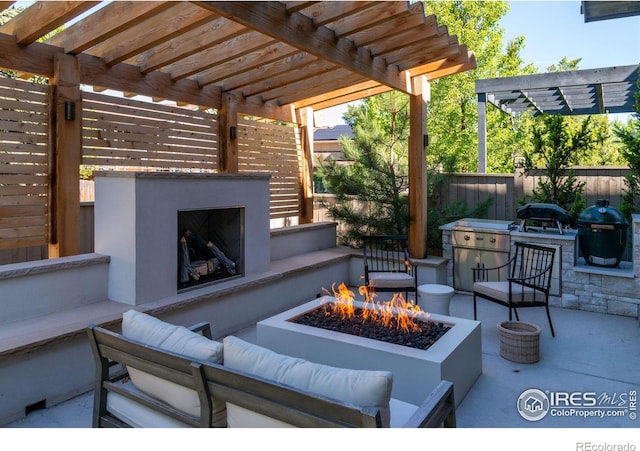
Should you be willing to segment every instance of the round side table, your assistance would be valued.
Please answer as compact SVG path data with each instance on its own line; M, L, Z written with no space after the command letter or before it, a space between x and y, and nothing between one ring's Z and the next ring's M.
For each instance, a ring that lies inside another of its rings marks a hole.
M454 288L445 285L435 284L424 284L417 287L420 308L429 313L441 314L449 316L450 300L454 293Z

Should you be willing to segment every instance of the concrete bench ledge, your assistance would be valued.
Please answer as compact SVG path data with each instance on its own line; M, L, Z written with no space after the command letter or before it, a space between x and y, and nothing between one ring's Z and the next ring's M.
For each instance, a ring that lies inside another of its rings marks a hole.
M12 264L0 265L0 281L15 278L55 272L108 263L111 260L109 256L92 253L90 254L82 254L77 256L18 263Z
M299 273L316 269L350 259L350 254L338 248L334 248L296 256L272 262L270 269L263 273L249 277L244 277L225 283L211 285L181 293L176 296L135 306L109 300L93 303L23 320L0 324L0 360L35 350L56 342L84 334L88 324L96 324L105 327L119 326L123 312L133 308L154 315L161 315L177 310L190 307L202 302L209 302L247 290L261 287ZM56 265L61 269L61 261Z
M13 356L29 352L55 342L61 341L84 333L87 326L92 323L108 326L120 318L122 313L132 308L132 306L112 301L103 301L69 309L39 317L30 318L26 320L13 322L0 325L0 360Z

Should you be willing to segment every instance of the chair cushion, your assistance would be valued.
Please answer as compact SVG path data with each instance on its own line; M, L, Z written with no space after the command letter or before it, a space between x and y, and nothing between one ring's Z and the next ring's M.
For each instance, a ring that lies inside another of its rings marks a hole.
M498 282L475 282L473 286L473 290L477 295L486 296L497 299L508 304L509 300L509 281L500 281ZM537 292L533 288L527 287L517 284L513 284L512 302L516 303L529 302L536 300L540 301L544 300L544 294L541 292Z
M220 364L223 364L223 343L211 340L182 326L173 325L146 314L133 310L123 313L122 330L123 336L157 348L181 354L188 358L193 358ZM136 387L147 394L170 405L175 408L196 417L200 417L200 402L196 391L167 380L139 370L129 365L128 369L131 380ZM219 427L225 427L226 421L225 402L213 400L213 425Z
M415 285L415 279L412 275L402 272L369 272L369 284L374 287L383 288L413 288Z
M109 391L107 394L107 411L117 418L134 427L141 428L184 428L190 426L169 416L163 414L136 401L118 393ZM140 392L131 381L124 383L130 391Z
M229 336L224 339L225 366L252 374L311 393L363 407L372 407L381 409L382 425L388 428L390 424L390 402L393 377L390 371L357 370L338 368L310 362L302 359L279 354L267 349L244 341L234 336ZM233 405L227 404L227 417L228 427L284 427L289 425Z

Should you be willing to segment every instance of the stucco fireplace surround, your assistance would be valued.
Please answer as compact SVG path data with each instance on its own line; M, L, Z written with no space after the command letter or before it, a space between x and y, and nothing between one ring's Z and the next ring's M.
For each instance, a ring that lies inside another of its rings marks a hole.
M253 274L267 270L270 264L269 175L255 174L184 174L160 172L100 172L95 175L96 184L95 205L95 252L110 256L108 292L111 300L137 305L150 301L175 296L178 292L178 247L179 235L178 212L193 211L235 210L242 212L242 221L237 223L243 229L239 235L243 241L237 248L241 250L241 271L238 276Z

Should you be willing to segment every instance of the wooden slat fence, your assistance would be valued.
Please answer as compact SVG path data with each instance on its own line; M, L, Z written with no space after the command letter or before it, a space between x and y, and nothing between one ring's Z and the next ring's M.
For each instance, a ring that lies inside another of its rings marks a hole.
M447 176L446 180L439 189L435 189L432 198L432 205L437 208L459 201L463 200L470 209L479 205L487 198L492 198L493 202L486 217L498 219L505 217L510 212L515 211L515 201L513 196L515 180L513 174L456 174L451 176Z
M183 108L87 92L83 92L83 164L125 170L157 170L203 172L212 172L218 170L218 128L217 115Z
M50 157L48 124L50 115L49 96L50 87L29 82L2 78L0 82L0 249L38 246L48 243L49 227L49 179Z
M437 208L460 199L464 200L469 208L473 208L490 196L494 201L486 218L502 220L516 220L516 209L521 205L520 201L526 196L530 196L540 180L544 178L544 170L536 170L529 173L518 172L514 174L456 174L448 175L446 181L439 189L435 190L433 197L433 207ZM595 204L598 199L608 199L612 207L620 208L622 197L626 188L624 178L629 172L628 167L574 167L573 171L579 181L585 182L584 192L586 200L585 205L587 207Z
M270 188L270 219L293 217L299 216L302 197L301 184L302 177L301 150L299 131L297 127L239 118L238 123L238 158L239 172L271 173Z

